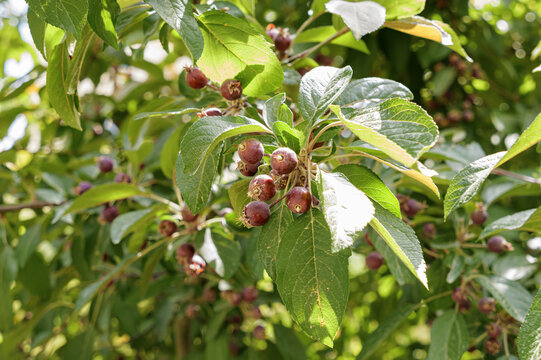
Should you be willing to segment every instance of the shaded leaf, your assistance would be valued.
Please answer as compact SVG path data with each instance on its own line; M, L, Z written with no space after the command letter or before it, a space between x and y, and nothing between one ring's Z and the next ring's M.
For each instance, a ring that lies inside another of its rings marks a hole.
M309 42L318 43L323 42L338 32L332 24L327 26L323 26L311 28L303 31L295 37L295 43L311 43ZM350 32L347 32L331 41L331 44L347 47L369 54L370 53L367 46L364 41L355 39L354 35Z
M132 226L140 224L140 220L148 214L156 210L153 208L147 208L149 209L138 210L119 215L112 223L110 229L111 236L111 240L113 244L118 244L126 234L133 230Z
M431 340L427 359L432 360L460 360L467 349L469 344L469 338L467 328L463 316L459 313L449 309L435 320L431 328Z
M212 266L218 275L225 279L230 278L235 272L240 265L241 255L241 250L240 245L231 235L226 233L224 230L217 228L208 228L203 232L199 232L196 238L196 244L198 252L209 265Z
M65 214L82 210L88 208L94 207L102 204L135 196L142 196L147 195L135 185L122 183L109 183L107 184L97 185L76 198L71 205L66 211Z
M228 195L233 209L237 214L241 214L243 209L245 205L252 201L252 200L248 195L249 186L251 179L243 179L237 181L233 184L231 186L228 190Z
M539 289L531 307L526 315L524 322L521 327L518 336L518 354L521 360L535 360L541 358L541 289Z

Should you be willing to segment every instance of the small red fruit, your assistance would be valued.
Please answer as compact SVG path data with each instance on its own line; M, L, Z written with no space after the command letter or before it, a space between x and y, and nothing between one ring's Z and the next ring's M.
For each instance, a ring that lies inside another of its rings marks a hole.
M459 304L462 302L467 300L467 291L465 288L461 287L457 287L453 290L452 294L452 298L455 303Z
M234 100L239 99L242 95L242 87L241 82L235 79L228 79L223 82L220 89L222 95L225 99L230 100Z
M306 187L296 186L289 191L287 195L286 203L289 209L293 212L298 214L302 214L306 212L310 209L312 200L312 196L310 192Z
M202 116L222 116L222 113L220 109L213 107L214 108L209 108L205 110L202 111Z
M117 173L115 177L115 183L131 183L131 178L128 174L124 173Z
M262 144L259 140L251 138L252 139L247 139L243 140L239 146L238 151L239 156L243 162L251 164L259 164L264 154L264 148Z
M265 327L259 325L254 328L253 333L254 338L257 339L264 340L266 337L265 331Z
M243 299L243 295L239 293L235 292L230 293L230 297L228 299L230 303L232 306L236 306L240 305Z
M107 173L111 171L112 171L113 167L114 166L113 161L111 158L104 156L102 158L101 156L98 162L98 166L102 174L103 173Z
M284 53L288 50L291 45L291 39L290 34L286 31L281 30L278 34L274 39L274 44L277 51L283 54Z
M373 244L371 240L368 232L366 232L364 238L366 242L369 246L373 246Z
M436 226L432 223L425 223L423 226L423 235L428 238L432 240L435 236L437 231Z
M115 206L107 206L102 210L101 214L102 218L107 222L113 222L115 218L119 215L118 208Z
M472 221L475 225L481 225L487 220L488 216L487 212L484 208L480 207L472 212L470 216L470 217Z
M276 188L273 180L271 176L267 175L259 175L250 180L248 195L255 200L266 201L271 199L275 196L276 192Z
M187 206L184 206L181 210L182 219L186 222L191 223L196 221L197 219L197 215L194 215L191 211Z
M485 349L488 354L494 355L499 353L501 348L501 344L499 340L492 338L490 338L485 341L484 346Z
M205 301L210 302L216 301L215 300L217 295L215 290L214 290L210 288L206 288L203 293L203 297Z
M298 166L298 161L296 153L292 150L288 148L278 148L272 153L270 159L271 168L281 175L290 173Z
M206 86L208 82L207 78L199 68L195 67L191 66L193 67L187 67L185 68L186 72L186 81L188 85L189 86L194 89L200 89Z
M372 269L370 270L375 270L379 269L382 265L384 260L382 256L379 252L375 251L369 254L368 254L365 260L365 261L367 268Z
M81 195L85 192L92 188L93 186L90 182L84 181L80 183L73 189L73 190L76 195Z
M463 313L465 313L468 309L469 311L470 305L470 301L468 300L462 300L458 305L458 310Z
M242 215L242 220L245 225L250 226L261 226L267 223L270 218L270 209L269 205L264 202L260 201L253 201L246 205L243 210Z
M249 310L249 316L254 319L260 319L262 316L262 314L259 308L260 307L254 306Z
M460 122L462 118L462 112L461 114L460 110L454 109L450 111L449 111L447 115L447 118L449 122L451 125L455 125L459 123Z
M478 303L478 310L487 315L488 315L496 310L495 309L496 301L492 298L488 297L487 297L480 299Z
M513 246L508 242L507 243L506 239L501 236L493 236L488 240L487 247L490 252L499 253L503 252L504 251L508 251L513 250Z
M249 177L254 175L257 173L260 163L254 164L247 163L243 161L239 161L237 164L237 167L242 175Z
M421 207L418 201L410 198L405 201L405 202L401 204L401 209L404 214L408 217L413 218L419 211Z
M238 344L233 341L229 341L228 345L229 351L233 356L237 356L239 354L240 350L240 348Z
M462 114L462 120L463 120L467 122L471 122L473 121L475 116L474 115L473 111L469 109L465 109Z
M180 263L184 264L189 263L192 259L195 253L195 249L192 244L185 243L178 247L176 255L177 255L177 259Z
M490 323L487 327L487 335L491 338L498 338L500 335L502 331L501 326L494 322L492 323Z
M245 302L252 303L257 299L258 295L258 289L252 286L253 287L247 287L243 289L242 296Z
M186 308L185 309L185 316L190 319L194 319L196 318L199 311L199 306L195 304L188 304Z
M177 227L176 223L170 220L163 220L159 223L158 228L158 232L162 235L166 237L169 237L174 234L177 229Z
M268 36L274 41L275 39L279 34L279 30L276 28L274 24L271 23L267 25L266 30Z
M206 267L206 263L202 257L198 255L193 255L190 262L186 265L185 266L185 270L188 275L193 276L198 276L204 271Z

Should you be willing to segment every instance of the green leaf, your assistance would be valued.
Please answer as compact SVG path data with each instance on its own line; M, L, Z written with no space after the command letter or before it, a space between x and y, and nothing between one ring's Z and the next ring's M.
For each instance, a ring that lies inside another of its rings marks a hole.
M296 44L303 43L321 43L337 33L336 28L331 25L325 26L315 27L304 31L296 36L295 41ZM364 41L355 39L355 38L351 32L347 32L331 41L331 44L347 47L369 54L370 53L368 48Z
M364 193L353 185L347 178L340 173L332 173L320 172L318 182L321 208L331 233L332 243L332 251L336 252L351 247L356 239L360 236L362 231L372 219L374 215L374 208L372 203Z
M187 131L186 124L182 124L172 132L165 143L160 154L160 166L163 173L167 178L172 178L173 174L173 170L175 166L180 146L180 142L182 138Z
M275 335L277 347L284 360L302 360L306 359L306 351L305 347L298 338L295 332L292 328L288 328L276 323L273 327Z
M473 59L468 55L463 47L462 47L460 39L454 30L447 24L437 20L431 20L438 25L451 36L453 43L452 45L446 46L450 49L454 51L470 62L473 62Z
M451 268L446 278L447 283L452 283L457 279L458 279L462 272L464 268L465 264L465 260L463 256L457 252L454 255L451 265Z
M94 39L94 32L86 25L80 39L76 44L73 54L68 63L69 67L67 77L67 93L71 95L76 94L81 70L89 48L91 46Z
M134 225L139 225L141 219L151 212L155 211L155 208L150 208L146 209L133 211L120 215L116 218L114 220L110 228L111 238L112 244L119 244L123 237L128 233L133 231Z
M406 266L425 287L428 288L426 273L426 265L423 257L423 253L418 239L413 229L406 224L400 219L377 204L374 204L375 210L375 215L370 224L374 229L384 240Z
M419 280L414 276L410 270L402 261L388 244L379 236L375 235L371 235L371 240L373 244L375 249L383 256L386 265L396 280L400 285L411 284L415 283Z
M349 164L342 165L334 169L334 172L339 172L346 176L349 181L356 187L365 193L369 197L380 204L384 208L396 216L401 219L400 205L396 197L379 177L370 169L361 165Z
M514 318L521 322L524 322L525 317L532 303L533 299L532 295L518 282L506 279L499 276L494 275L490 276L481 276L475 277L475 281L483 288L492 294L492 295L503 308Z
M485 226L479 237L481 239L488 237L505 230L518 230L516 229L535 232L541 232L541 207L537 208L526 210L500 218Z
M302 145L305 141L304 133L296 129L291 128L287 123L280 121L274 123L272 128L278 140L279 144L287 147L292 149L297 153L299 153Z
M237 116L223 116L219 117L204 117L195 122L188 131L181 142L179 155L182 161L183 167L181 167L186 175L191 175L199 168L205 159L220 141L233 136L253 132L263 132L270 133L270 131L257 121L245 117Z
M397 82L392 80L374 77L367 77L369 78L358 79L351 82L337 100L336 103L342 106L350 106L354 105L355 108L360 108L370 106L377 105L391 98L400 98L408 100L413 100L413 95L407 87Z
M153 112L144 112L137 114L134 118L134 120L136 120L158 118L173 116L177 116L191 113L195 113L200 111L200 109L194 108L185 108L181 110L172 110Z
M276 284L286 307L294 319L307 334L326 345L332 348L333 340L339 328L346 307L349 290L348 269L348 250L333 254L330 230L323 215L319 210L312 208L291 223L280 243L276 266L277 273Z
M94 335L95 330L91 327L87 327L86 330L69 340L67 342L63 347L59 349L59 353L62 358L65 359L91 360L93 355Z
M357 110L349 109L344 109L344 115L336 105L331 107L340 120L360 139L376 147L393 159L409 167L413 167L419 158L435 144L439 134L437 127L431 117L420 107L404 99L390 99L378 105Z
M263 264L266 271L271 278L276 281L276 264L280 243L285 236L289 226L293 219L292 213L287 206L286 202L282 201L281 203L276 205L272 210L270 219L262 228L257 244L257 254L260 260Z
M40 0L28 0L28 3L31 9L42 19L48 23L70 32L78 39L79 39L86 21L86 17L88 9L88 0L50 0L46 1Z
M180 152L177 159L176 168L176 181L182 195L183 199L193 214L196 214L205 207L209 199L213 182L217 172L220 161L222 146L218 146L211 150L210 154L202 160L201 165L194 174L188 174L183 170L184 166Z
M202 33L198 26L196 19L194 17L191 1L187 0L146 0L164 21L177 31L189 50L194 60L199 59L204 51L204 41Z
M280 63L265 38L245 21L221 11L216 10L205 12L197 18L203 35L205 46L197 64L209 79L221 84L225 79L236 78L241 82L243 87L243 94L250 96L259 96L275 91L283 84L283 73Z
M24 267L27 261L30 256L34 251L41 240L41 224L35 224L28 228L27 227L25 234L20 237L15 250L19 267Z
M366 339L364 339L361 353L357 356L356 360L363 360L372 359L372 355L377 349L396 329L412 312L416 306L412 304L403 304L399 306L392 312L381 322L376 330L370 333Z
M467 328L463 316L459 313L452 310L448 310L436 319L432 325L431 334L431 339L427 360L460 360L467 349L469 344L469 338Z
M252 200L248 195L249 186L251 179L243 179L237 181L233 184L231 186L228 190L228 195L233 209L237 214L241 214L243 209L245 205L252 201Z
M456 69L450 66L449 67L445 67L441 70L435 73L434 77L431 80L434 85L432 90L433 96L438 98L444 94L456 81L457 73Z
M507 152L504 157L500 160L496 166L497 167L501 166L501 165L530 147L541 141L541 113L535 119L528 127L520 136L517 140Z
M8 246L3 248L0 254L0 290L2 294L0 297L0 331L4 332L12 327L13 325L12 297L10 292L12 281L16 278L18 270L18 266L15 252Z
M386 8L386 19L396 19L416 15L422 12L425 6L425 0L373 0Z
M209 265L212 266L216 273L223 278L227 279L233 276L240 264L242 252L241 251L240 244L234 240L233 236L227 233L222 229L216 227L212 229L208 228L203 231L199 232L196 238L196 244L198 252Z
M300 84L298 105L302 115L310 124L313 124L327 109L333 102L346 88L352 76L353 72L350 65L340 69L324 66L320 66L310 71L303 76Z
M141 276L141 282L140 286L141 294L145 295L154 274L155 269L164 255L168 247L163 246L155 250L145 262Z
M504 156L505 152L501 152L478 159L466 166L455 175L450 184L444 199L444 219L455 209L467 203L476 195L484 181L496 166L500 159Z
M286 99L285 93L281 93L272 97L266 101L263 107L263 118L266 125L270 128L272 128L274 123L278 121L282 121L286 123L291 127L293 126L292 116L291 118L283 113L282 106Z
M38 17L36 13L29 7L27 14L28 22L33 41L37 49L38 49L45 59L47 59L45 48L45 34L47 27L47 23Z
M94 32L108 44L118 50L118 40L115 28L116 19L120 13L120 8L116 0L89 0L88 21Z
M123 199L135 196L144 196L146 194L136 186L131 184L117 183L110 183L101 185L95 186L75 199L70 207L66 210L65 214L97 206L105 203Z
M350 29L352 33L357 40L361 40L361 37L378 29L385 23L386 9L382 6L372 1L363 1L354 3L341 0L334 0L326 3L325 7L329 12L340 16L344 22Z
M524 322L519 330L518 339L518 354L521 360L532 360L541 359L541 331L540 333L541 325L541 289L539 289L531 307L526 315Z
M66 42L62 42L55 47L49 59L46 77L46 87L50 103L65 124L77 130L82 130L80 122L79 114L76 108L74 99L76 95L68 95L69 83L69 60L67 48L68 44Z

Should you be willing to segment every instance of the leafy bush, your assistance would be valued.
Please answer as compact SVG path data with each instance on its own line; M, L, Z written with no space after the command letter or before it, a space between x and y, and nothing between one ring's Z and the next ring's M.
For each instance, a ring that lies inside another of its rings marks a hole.
M539 236L541 229L539 146L541 130L536 39L540 11L526 2L514 2L508 7L445 1L427 5L423 0L350 2L341 0L304 2L248 1L216 2L103 0L30 0L27 14L3 19L2 36L10 45L2 59L6 75L24 52L38 63L25 76L3 78L0 84L1 177L2 201L0 213L3 240L0 250L0 358L66 359L199 359L260 358L419 359L540 358ZM16 29L27 21L33 44L22 41ZM13 140L17 127L26 122L24 135ZM532 49L531 60L525 61L526 49Z

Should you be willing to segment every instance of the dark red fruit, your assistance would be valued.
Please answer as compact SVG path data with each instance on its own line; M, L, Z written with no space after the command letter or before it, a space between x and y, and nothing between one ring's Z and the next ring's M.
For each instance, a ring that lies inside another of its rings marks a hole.
M257 339L264 340L266 337L265 331L265 327L259 325L254 328L253 333L254 338Z
M213 107L214 108L209 108L205 110L202 111L201 115L204 116L222 116L222 113L220 109Z
M472 221L475 225L481 225L487 220L488 216L488 215L485 209L483 208L478 208L471 213L470 217Z
M216 291L210 288L208 288L204 290L203 295L203 299L208 302L212 302L215 301L216 297Z
M84 182L79 183L73 190L76 195L81 195L85 192L92 188L93 186L92 184L86 181L82 181Z
M425 223L423 226L423 234L426 238L433 239L435 236L437 231L436 226L432 223Z
M286 31L280 31L278 35L274 38L274 43L276 50L280 52L280 53L284 53L288 50L291 45L291 39L290 34Z
M278 148L272 153L270 159L271 168L281 175L290 173L298 166L298 161L296 153L292 150L288 148Z
M243 299L243 295L239 293L235 292L232 292L228 298L228 300L232 306L239 306Z
M259 175L250 180L248 195L255 200L266 201L271 199L275 196L276 192L276 188L273 180L271 176L267 175Z
M380 268L382 265L384 260L382 256L379 252L375 251L367 255L365 261L367 267L372 270L376 270Z
M487 297L480 299L478 303L478 310L487 315L488 315L496 310L495 309L496 301L492 298L488 297Z
M261 312L259 308L260 307L254 306L249 310L249 316L254 319L260 319L262 316Z
M195 249L192 244L184 243L178 247L176 255L177 255L177 260L181 263L185 264L190 262L192 259L195 253Z
M308 189L300 186L296 186L289 191L287 196L286 203L289 209L293 212L298 214L302 214L306 212L310 209L312 200L312 196Z
M119 215L118 208L115 206L107 206L102 210L101 214L102 218L107 222L113 222L115 218Z
M459 123L460 122L462 118L462 113L458 110L454 109L450 111L449 111L447 115L447 118L449 122L451 125L455 125Z
M185 68L186 72L186 81L188 85L189 86L194 89L200 89L206 86L208 82L207 78L199 68L195 67L187 67Z
M188 304L185 310L185 316L190 319L194 319L196 318L199 311L199 306L195 304Z
M177 227L176 223L170 220L163 220L159 223L158 228L158 232L162 235L166 237L170 237L173 233L174 234L177 229Z
M405 201L405 202L401 203L401 209L402 211L406 216L411 218L415 216L419 211L421 207L418 201L415 200L410 198Z
M487 327L487 335L491 338L498 338L500 335L502 331L501 326L494 322L492 323L490 323Z
M197 215L194 215L191 211L187 206L184 206L181 210L182 219L186 222L191 223L196 221L197 219Z
M499 340L492 338L490 338L485 341L484 346L485 349L488 354L494 355L499 353L501 348L501 344Z
M238 346L234 341L230 341L228 344L229 351L233 356L237 356L239 354L240 350L239 344Z
M112 171L113 167L114 166L113 161L111 158L104 156L102 158L101 156L98 162L98 166L101 172L103 173L107 173L111 171Z
M257 288L253 287L247 287L243 289L242 296L245 302L251 303L253 302L257 299L258 295L258 291Z
M470 305L471 305L469 300L463 300L465 301L461 301L458 305L458 310L463 313L470 309Z
M237 164L237 167L242 175L249 177L255 175L257 172L260 164L259 163L253 164L247 163L243 161L239 161Z
M131 183L131 178L128 174L124 173L117 173L115 177L115 183Z
M474 115L473 111L469 109L465 109L462 114L462 120L464 120L466 122L472 122L474 119Z
M506 239L501 236L493 236L488 240L487 247L490 252L499 253L503 252L504 251L508 251L513 250L513 246L508 242L507 243Z
M368 232L366 232L364 238L366 242L369 246L373 246L373 244L371 240Z
M455 303L459 304L462 302L467 300L467 291L465 288L461 287L457 287L453 290L452 294L452 298Z
M185 270L188 275L193 276L198 276L204 271L206 267L206 263L202 257L198 255L193 255L191 259L185 267Z
M246 205L243 210L242 219L244 223L248 226L261 226L267 223L270 217L270 209L269 205L264 202L260 201L253 201Z
M247 139L243 140L239 146L238 151L239 156L243 162L251 164L259 164L264 154L264 149L262 144L259 140L251 138L253 139Z
M241 82L235 79L228 79L223 82L220 89L222 95L225 99L230 100L234 100L239 99L242 95L242 87Z

